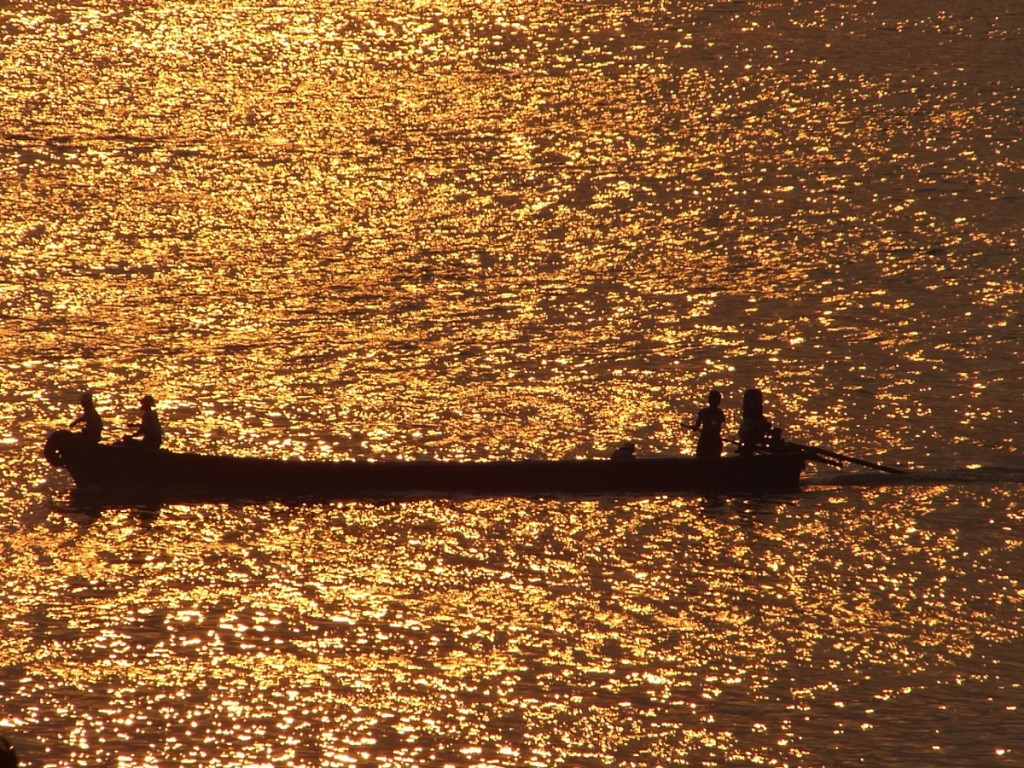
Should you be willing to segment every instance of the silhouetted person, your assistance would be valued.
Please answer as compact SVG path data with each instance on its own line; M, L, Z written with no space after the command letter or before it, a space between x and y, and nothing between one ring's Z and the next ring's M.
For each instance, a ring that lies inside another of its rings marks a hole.
M723 445L721 433L722 427L725 421L725 415L720 406L722 394L716 390L712 390L708 396L708 406L700 410L691 428L699 432L696 455L701 458L717 458L721 456Z
M18 768L19 763L16 752L12 744L4 737L0 735L0 768Z
M611 459L615 461L630 460L635 459L635 444L632 442L624 442L611 454Z
M763 414L763 395L759 389L749 389L744 393L742 417L739 432L739 444L738 453L749 456L754 454L757 449L767 447L771 440L772 424Z
M163 436L161 424L154 408L156 400L150 395L145 395L141 401L142 414L140 427L135 432L125 438L125 442L129 444L141 445L141 447L154 451L160 448ZM141 442L137 439L141 437Z
M84 412L68 426L72 427L83 425L78 438L88 444L99 444L103 427L102 420L95 407L92 394L87 392L82 394L80 401Z

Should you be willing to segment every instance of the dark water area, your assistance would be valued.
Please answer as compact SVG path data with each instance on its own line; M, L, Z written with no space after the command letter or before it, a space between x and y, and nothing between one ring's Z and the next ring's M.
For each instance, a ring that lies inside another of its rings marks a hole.
M1024 68L1024 11L1017 2L748 2L120 3L96 2L0 4L0 728L29 766L719 766L1024 766L1024 529L1021 372L1024 367ZM131 430L142 394L154 394L170 450L300 459L507 459L603 456L627 439L644 455L694 452L690 423L711 387L722 391L731 436L745 388L762 387L769 415L795 439L907 470L903 475L813 465L800 492L782 494L133 504L86 502L40 454L45 436L76 418L80 393L93 392L110 441Z

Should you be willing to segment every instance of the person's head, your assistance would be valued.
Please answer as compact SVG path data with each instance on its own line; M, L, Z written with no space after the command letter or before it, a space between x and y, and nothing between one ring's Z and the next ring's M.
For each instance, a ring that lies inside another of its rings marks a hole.
M93 399L93 395L88 392L84 392L80 398L80 402L83 407L92 407L94 402Z
M722 400L722 396L720 392L716 390L712 390L708 395L708 403L712 406L716 407L720 404Z
M155 399L150 395L145 395L141 401L141 405L143 409L150 409L154 407L156 403Z

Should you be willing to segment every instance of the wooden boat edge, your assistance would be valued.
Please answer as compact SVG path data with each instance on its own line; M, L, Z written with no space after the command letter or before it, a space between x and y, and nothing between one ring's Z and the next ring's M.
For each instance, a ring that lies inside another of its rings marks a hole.
M180 498L313 499L453 497L658 495L708 491L723 492L798 491L806 459L799 454L701 459L690 456L652 456L619 461L606 458L498 460L297 460L156 451L118 445L84 446L72 433L51 435L44 452L49 463L67 470L79 489L87 491L132 491Z

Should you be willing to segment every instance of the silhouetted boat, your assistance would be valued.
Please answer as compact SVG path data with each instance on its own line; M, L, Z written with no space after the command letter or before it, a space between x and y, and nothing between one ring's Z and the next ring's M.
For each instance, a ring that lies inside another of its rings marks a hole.
M52 465L66 468L81 491L126 493L171 499L279 499L283 500L468 496L527 496L548 495L599 496L615 494L666 494L697 491L748 492L798 489L806 455L798 452L745 457L728 456L717 459L674 456L614 460L606 458L547 460L448 461L430 460L367 460L323 461L283 460L155 451L120 444L88 445L66 429L51 434L43 453Z

